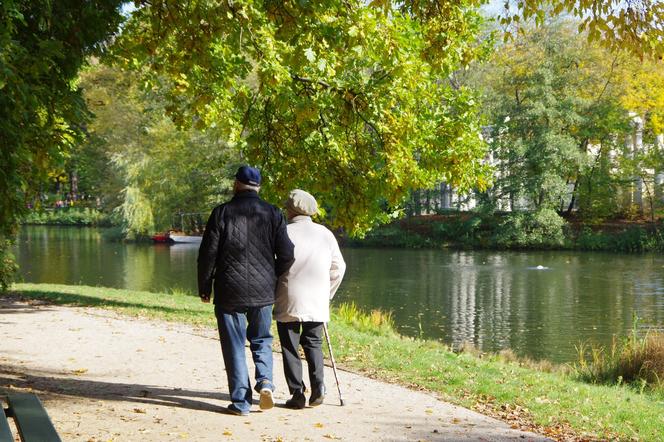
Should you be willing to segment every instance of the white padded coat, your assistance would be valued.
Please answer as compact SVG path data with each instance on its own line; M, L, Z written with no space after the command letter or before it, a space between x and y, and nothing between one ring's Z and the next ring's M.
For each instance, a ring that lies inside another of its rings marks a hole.
M332 232L325 227L312 221L310 217L301 215L293 217L287 227L288 234L294 246L294 262L288 271L280 277L277 284L276 299L273 315L278 322L329 322L329 302L335 294L343 278L346 267L337 242Z

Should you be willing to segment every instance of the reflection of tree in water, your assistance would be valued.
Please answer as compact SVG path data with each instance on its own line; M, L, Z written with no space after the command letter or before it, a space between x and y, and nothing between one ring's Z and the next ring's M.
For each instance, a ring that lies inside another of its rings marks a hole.
M664 309L656 302L663 302L653 293L664 288L656 270L664 264L664 259L634 255L576 254L565 252L473 252L346 249L344 253L348 262L348 274L337 302L352 300L365 309L378 308L393 311L399 330L408 335L439 339L457 347L467 340L485 351L496 351L509 348L520 354L562 362L574 359L576 354L575 346L588 339L608 345L614 333L624 334L630 330L633 313L643 317L645 323L664 325ZM649 281L648 285L635 285L635 281ZM543 265L548 270L537 270L537 265Z
M25 226L21 228L16 254L21 270L21 275L26 281L71 284L103 285L116 286L117 279L121 277L122 271L123 259L118 259L124 248L120 243L110 243L104 240L99 229L67 227Z
M457 265L462 269L450 280L449 289L450 309L449 313L452 326L452 330L451 343L458 348L463 342L470 342L482 346L482 338L478 334L476 328L477 324L476 291L476 283L478 278L473 256L462 252L457 255Z
M128 244L126 248L126 254L124 258L124 268L123 275L125 287L130 287L135 290L156 291L155 282L155 273L159 268L156 264L155 254L153 248L138 244Z

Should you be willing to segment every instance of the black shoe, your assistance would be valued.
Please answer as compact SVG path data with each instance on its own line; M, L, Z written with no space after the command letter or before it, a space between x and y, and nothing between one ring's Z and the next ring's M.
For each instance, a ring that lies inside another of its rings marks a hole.
M306 397L302 391L295 391L292 396L291 399L287 400L285 404L286 407L292 409L304 409L306 405Z
M309 405L313 407L321 405L323 403L325 395L325 387L326 386L322 385L320 387L316 388L317 387L312 387L312 393L309 399Z

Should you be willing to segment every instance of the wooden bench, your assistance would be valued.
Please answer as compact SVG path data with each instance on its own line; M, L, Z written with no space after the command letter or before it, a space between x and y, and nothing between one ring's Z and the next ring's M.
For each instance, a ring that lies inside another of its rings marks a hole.
M14 418L15 423L22 441L27 442L61 442L61 438L58 435L47 413L38 397L34 394L28 393L11 393L6 396L8 405L8 409L3 409L3 413L0 417L0 442L13 442L14 440L7 418Z

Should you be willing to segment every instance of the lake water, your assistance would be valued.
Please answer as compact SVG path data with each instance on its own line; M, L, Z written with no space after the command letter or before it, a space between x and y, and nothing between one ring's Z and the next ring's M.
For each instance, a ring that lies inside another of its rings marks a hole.
M353 301L365 310L379 309L392 311L399 331L407 335L438 339L455 346L470 341L486 352L510 348L521 355L558 362L573 361L576 356L575 346L582 342L610 344L613 334L624 335L632 329L634 318L638 316L640 329L664 328L664 257L657 254L635 255L568 252L513 252L380 249L343 249L343 253L348 265L347 274L334 303ZM125 244L104 240L102 229L86 228L26 226L21 230L16 252L22 279L27 282L95 285L158 292L181 290L196 293L196 269L197 245Z

